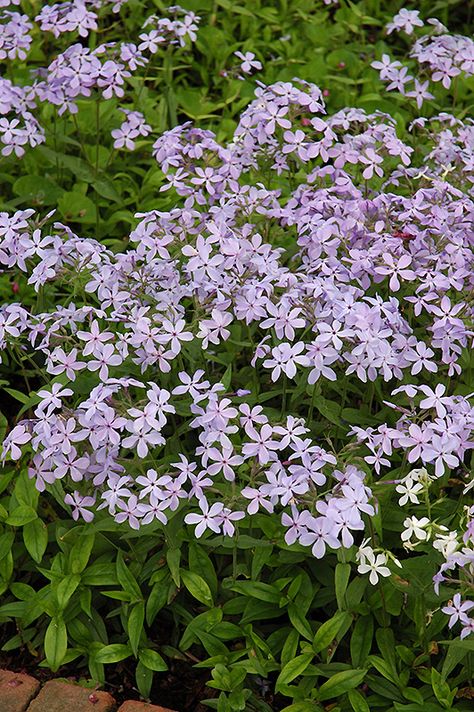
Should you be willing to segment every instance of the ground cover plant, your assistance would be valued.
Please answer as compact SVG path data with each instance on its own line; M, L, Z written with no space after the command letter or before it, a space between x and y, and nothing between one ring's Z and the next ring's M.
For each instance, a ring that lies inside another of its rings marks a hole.
M411 712L472 709L474 507L472 503L473 359L474 130L471 118L474 54L465 4L441 5L436 19L434 5L385 10L376 3L186 3L186 8L130 2L69 2L42 7L2 2L0 60L6 71L0 82L3 201L0 223L2 385L4 402L0 514L0 571L2 647L56 673L80 675L94 685L133 679L137 694L179 709L256 710L390 710ZM192 674L194 682L177 693L171 679Z

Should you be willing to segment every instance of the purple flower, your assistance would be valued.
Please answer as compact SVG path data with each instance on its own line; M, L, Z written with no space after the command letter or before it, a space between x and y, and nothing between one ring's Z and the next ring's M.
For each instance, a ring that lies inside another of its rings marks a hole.
M469 600L462 602L460 593L456 593L448 604L441 609L443 613L450 616L448 625L451 629L459 620L465 626L471 623L471 619L467 616L467 612L474 607L474 601Z
M220 533L222 518L222 514L224 507L221 502L215 502L210 508L206 499L201 499L199 502L202 514L192 513L187 514L184 521L188 524L196 524L195 535L199 539L207 528L216 533Z

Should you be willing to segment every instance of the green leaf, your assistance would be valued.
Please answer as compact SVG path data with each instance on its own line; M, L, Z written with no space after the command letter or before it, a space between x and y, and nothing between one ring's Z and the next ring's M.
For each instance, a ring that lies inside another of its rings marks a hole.
M130 646L123 644L109 644L111 645L104 646L96 653L94 657L97 662L106 664L119 662L129 657L132 653Z
M135 656L136 656L138 651L140 640L143 630L145 615L145 604L141 602L134 605L130 612L127 624L127 628L130 645Z
M363 666L370 652L373 638L374 624L372 616L368 615L359 617L356 622L352 634L350 644L350 648L352 664L356 667Z
M88 224L94 223L96 219L96 207L93 201L88 197L75 190L64 193L58 201L58 208L62 216L65 220Z
M137 664L135 676L138 689L142 697L149 698L153 681L153 671L148 668L140 661Z
M94 180L94 172L86 161L79 157L69 155L55 151L43 145L38 147L37 151L41 154L54 165L63 166L70 170L76 179L88 181Z
M289 633L283 646L281 654L281 662L283 666L295 658L297 650L300 637L298 631L293 629Z
M399 679L396 661L396 645L394 633L390 628L383 627L376 630L376 639L379 650L390 669L393 677L392 681L399 683Z
M123 203L122 198L110 180L104 177L94 181L93 180L92 185L95 189L97 193L108 200L111 200L117 203Z
M168 600L169 585L171 581L169 574L167 574L167 578L154 584L146 601L146 621L149 626L152 624L158 613L166 604Z
M361 693L354 689L348 691L348 697L351 705L354 712L370 712L369 706L364 697Z
M394 701L393 705L396 712L440 712L440 707L438 703L433 703L424 701L423 705L415 704L409 704L407 705Z
M325 701L334 697L338 697L355 688L362 682L366 674L366 670L348 670L339 672L334 675L322 685L317 696L319 701Z
M10 553L12 548L15 537L15 533L12 531L8 531L0 535L0 561L8 554Z
M166 663L159 653L151 649L147 648L140 648L138 656L139 656L139 660L144 666L150 670L157 672L161 672L165 671L169 668Z
M347 609L347 604L345 599L345 595L350 577L351 566L347 563L337 563L335 571L335 590L338 607L341 610Z
M209 587L205 580L195 572L183 570L180 571L181 578L185 586L192 596L205 605L211 607L213 606L213 598Z
M226 390L227 391L231 390L230 389L232 377L232 364L229 364L226 369L221 379L220 379Z
M433 691L438 701L444 709L450 709L456 692L455 689L452 693L449 686L440 673L433 667L431 669L431 683Z
M142 600L142 592L135 578L126 565L123 558L123 553L119 550L116 563L116 571L118 580L123 589L127 592L130 593L134 600Z
M313 639L313 631L310 624L302 610L296 603L290 602L288 605L288 615L293 626L303 637L310 641Z
M450 644L442 667L441 674L445 681L452 671L470 652L456 643L465 641L450 641Z
M189 543L188 556L189 569L201 575L209 586L213 597L216 595L218 586L217 577L213 564L209 556L203 547L196 542L192 541Z
M399 682L398 675L395 675L392 670L390 664L383 659L378 656L374 655L368 656L368 661L381 675L394 684L398 686Z
M337 637L337 635L343 626L352 617L346 612L338 612L331 618L323 623L315 634L313 641L313 649L315 653L319 653L326 648L328 648Z
M81 580L80 574L71 574L64 577L57 586L56 591L56 596L60 609L64 609L77 588Z
M177 587L181 586L180 585L180 570L181 550L178 548L174 547L169 549L166 553L166 558L169 570L172 578Z
M237 593L271 603L279 603L281 596L281 592L274 586L262 582L246 581L237 581L230 586L231 590Z
M11 396L16 400L17 400L23 404L27 404L30 400L29 396L15 389L11 388L5 388L4 386L3 390L4 390Z
M87 566L93 547L95 539L95 533L81 533L72 547L69 555L70 567L72 573L77 574L82 573Z
M283 667L276 681L276 689L278 692L282 685L287 685L304 672L312 662L314 656L313 653L304 653L298 656L297 656Z
M57 184L44 176L32 175L27 175L21 177L16 180L13 186L13 192L17 195L21 197L23 203L30 205L55 205L63 193L63 189Z
M341 409L340 405L338 403L326 399L321 396L317 396L314 400L314 406L320 413L325 418L330 422L336 425L340 425L344 426L344 424L340 417Z
M22 530L24 543L27 550L31 557L38 563L40 563L46 550L48 541L48 533L46 524L40 519L37 518L25 525Z
M57 671L65 657L67 649L67 633L66 626L61 616L54 616L51 620L46 631L44 642L44 647L46 659L53 672Z
M94 563L87 567L82 576L82 581L85 586L99 586L116 585L118 582L117 569L116 565L109 563Z
M32 507L27 505L20 505L14 509L6 519L6 524L11 526L20 527L31 522L37 518L36 510Z

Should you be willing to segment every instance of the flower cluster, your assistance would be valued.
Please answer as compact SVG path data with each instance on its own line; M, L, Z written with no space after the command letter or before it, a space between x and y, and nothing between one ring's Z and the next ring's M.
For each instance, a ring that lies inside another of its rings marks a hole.
M380 511L375 489L385 483L385 468L400 468L398 479L389 481L405 518L399 544L407 552L428 545L445 558L434 584L453 583L445 573L458 566L467 582L472 573L472 509L463 535L434 520L429 510L431 491L456 474L465 492L470 488L467 464L473 444L474 416L471 393L453 383L470 367L474 314L473 184L474 160L473 124L445 113L414 120L402 140L391 115L349 107L328 116L320 87L298 79L266 85L258 81L254 99L241 113L232 141L223 144L213 132L184 122L156 138L151 151L173 208L140 212L124 252L77 234L67 225L36 214L32 209L0 213L0 268L39 296L36 308L17 302L0 307L0 347L6 360L28 359L43 375L24 416L3 440L2 461L28 458L28 472L40 493L54 485L75 520L109 516L133 529L164 527L174 515L194 528L195 536L233 536L249 517L280 521L285 544L309 547L318 560L329 550L357 548L358 571L375 585L401 563L379 546L370 522ZM71 43L25 87L0 78L0 137L3 155L23 155L26 146L41 143L45 135L34 115L40 103L51 104L59 115L75 114L82 98L125 101L128 81L165 45L195 42L198 17L175 6L165 18L149 17L136 42ZM455 68L469 74L470 44L429 34L414 45L413 56L432 68L432 79L448 87ZM72 1L45 7L35 21L56 36L71 32L85 38L99 21L101 3ZM408 69L384 55L374 66L388 84L420 107L431 96L428 83L415 78L413 91L407 91ZM112 106L125 120L111 132L115 149L135 150L137 140L154 130L140 110ZM470 600L455 599L444 610L470 633ZM416 11L401 10L388 29L411 33L422 24ZM344 444L323 435L315 410L346 434ZM253 53L235 52L244 75L262 66ZM442 78L429 54L454 58ZM21 58L21 41L16 39L3 50ZM358 401L347 409L347 388ZM6 28L18 14L8 11ZM371 412L375 393L380 410Z
M353 427L353 442L371 450L364 460L377 475L400 449L410 463L424 465L434 479L459 466L471 446L474 412L466 396L450 395L440 377L460 373L462 355L472 340L472 246L468 226L472 224L473 204L467 194L440 179L428 160L417 191L389 193L381 183L402 185L411 179L413 148L398 139L389 118L352 109L324 118L321 94L314 84L278 84L257 89L257 98L242 115L233 142L222 147L213 134L184 124L155 141L154 152L173 190L184 198L184 208L144 213L129 239L137 246L116 255L94 240L80 238L59 222L51 233L29 210L1 216L1 260L5 268L23 270L36 290L78 278L92 306L59 305L52 311L34 314L15 304L3 309L1 337L4 348L15 344L43 355L47 373L58 379L39 391L33 417L18 424L5 439L3 457L17 459L26 448L32 455L29 473L41 491L58 480L69 483L66 504L87 520L104 507L117 520L137 529L156 520L164 524L177 508L192 507L185 517L201 537L206 529L231 536L243 516L280 509L287 545L297 541L321 558L327 548L350 547L375 511L364 471L315 441L309 436L313 404L307 417L267 414L253 390L232 392L222 379L210 379L204 370L182 369L204 351L212 358L224 351L226 342L248 331L249 360L265 383L293 381L314 394L319 381L335 382L340 374L363 383L409 377L412 383L394 390L388 406L402 414L395 426ZM277 178L299 171L300 181L289 194L245 180L265 164ZM359 566L372 580L387 575L387 555L363 546ZM426 541L429 519L408 518L403 542ZM397 491L413 504L424 483L412 472ZM167 445L176 427L192 434L169 464ZM127 113L128 130L142 126L142 117ZM296 248L287 259L288 234ZM192 301L196 316L189 320L187 307ZM82 383L92 384L84 400ZM424 378L434 376L436 385L428 386Z
M13 153L18 157L23 157L26 145L34 147L46 140L44 131L31 111L35 106L34 93L30 87L23 88L16 86L8 79L0 78L0 141L4 144L1 151L2 155L9 155Z
M431 18L426 22L432 27L431 31L415 41L410 52L410 57L416 60L420 68L420 72L428 78L424 81L409 74L409 68L397 60L393 61L388 54L383 54L381 60L374 61L371 66L379 71L380 79L387 83L387 91L395 90L403 95L416 100L417 108L421 109L424 101L435 98L430 91L430 82L439 83L447 90L451 89L453 80L461 74L470 78L474 73L474 40L465 36L448 34L447 30L437 19ZM387 33L403 31L410 36L415 28L424 26L418 11L402 9L387 26Z
M73 0L51 5L45 5L35 19L38 23L41 30L52 32L55 37L59 37L63 33L77 31L81 37L87 37L90 31L98 29L97 20L97 14L93 9L89 9L88 5L93 8L97 8L97 3L85 2L82 0Z
M146 137L151 132L151 128L145 121L143 114L137 111L133 111L122 109L120 110L125 114L126 118L118 129L114 129L111 133L114 140L114 148L126 148L129 150L135 150L135 140L140 136Z
M149 17L145 22L146 32L139 35L138 42L107 42L90 49L79 42L74 42L52 60L47 67L31 70L31 84L19 86L8 79L0 79L0 140L6 145L2 150L3 156L14 152L17 157L23 156L26 143L33 147L45 140L45 132L37 117L41 104L49 104L56 108L59 116L69 113L74 114L78 112L77 100L94 96L105 100L115 98L124 99L128 81L137 70L147 64L159 46L174 44L185 45L187 40L195 41L199 17L175 5L169 9L168 16L163 18ZM118 12L124 2L96 2L72 0L62 3L44 6L35 20L43 31L52 32L56 38L61 34L76 32L82 39L98 28L98 13L101 7L112 5L112 12ZM0 16L0 59L25 59L31 43L32 22L27 16L8 10L2 10ZM115 137L123 147L131 144L138 135L146 136L149 130L144 120L138 120L137 112L129 110L128 119L122 126L121 138Z
M17 12L8 10L3 10L0 16L0 60L18 58L24 60L31 45L32 39L30 32L33 26L28 17Z

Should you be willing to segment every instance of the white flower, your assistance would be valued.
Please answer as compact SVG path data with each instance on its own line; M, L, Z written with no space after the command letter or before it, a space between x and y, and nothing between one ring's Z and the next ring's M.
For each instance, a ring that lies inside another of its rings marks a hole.
M429 518L425 517L419 519L414 516L406 518L403 522L405 529L401 534L402 541L407 542L413 536L420 541L426 541L429 537L429 532L425 531L425 529L430 523Z
M387 558L385 554L379 554L375 557L374 553L366 548L364 558L366 559L360 563L358 567L358 572L362 574L369 573L370 571L369 580L372 585L378 584L379 576L387 577L391 574L390 569L386 566L387 562Z
M370 539L366 538L368 539L363 540L359 547L357 552L355 556L357 561L361 563L365 563L366 559L369 557L374 557L374 552L372 548L369 543Z
M433 548L441 552L444 557L446 558L456 551L459 545L457 538L457 531L451 531L447 534L442 534L438 533L433 544Z
M426 468L422 467L423 468L415 468L409 472L405 479L409 478L415 482L427 483L431 482L435 478L431 478Z
M420 482L416 482L412 480L408 475L396 488L397 492L403 496L399 498L399 505L404 506L409 501L414 504L419 504L419 500L417 496L418 493L423 490L423 486Z

